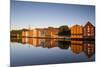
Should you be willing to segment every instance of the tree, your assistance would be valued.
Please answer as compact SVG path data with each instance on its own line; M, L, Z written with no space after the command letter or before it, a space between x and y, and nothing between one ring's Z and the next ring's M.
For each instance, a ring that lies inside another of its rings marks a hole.
M68 49L71 43L70 41L58 41L58 47L62 49Z
M61 36L70 36L71 34L69 27L66 25L61 26L59 27L59 31L58 35Z

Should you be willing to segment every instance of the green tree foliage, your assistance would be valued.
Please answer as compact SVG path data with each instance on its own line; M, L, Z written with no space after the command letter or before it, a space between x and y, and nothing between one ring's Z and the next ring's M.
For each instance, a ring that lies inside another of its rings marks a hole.
M11 30L10 33L10 37L12 33L13 34L19 34L19 37L22 37L22 31L20 30Z
M59 31L58 35L61 36L70 36L71 34L71 32L68 26L66 25L61 26L59 27Z

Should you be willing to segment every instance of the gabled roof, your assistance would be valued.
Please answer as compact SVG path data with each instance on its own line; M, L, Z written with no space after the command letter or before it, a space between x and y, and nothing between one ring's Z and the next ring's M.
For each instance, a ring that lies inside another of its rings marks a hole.
M85 24L84 28L85 27L89 25L93 26L94 28L94 25L90 22L89 21Z

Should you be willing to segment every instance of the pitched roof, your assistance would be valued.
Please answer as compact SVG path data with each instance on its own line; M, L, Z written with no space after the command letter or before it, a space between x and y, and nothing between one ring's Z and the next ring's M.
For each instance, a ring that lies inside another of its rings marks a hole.
M94 25L90 22L89 21L85 24L84 28L85 27L88 25L90 25L94 27Z

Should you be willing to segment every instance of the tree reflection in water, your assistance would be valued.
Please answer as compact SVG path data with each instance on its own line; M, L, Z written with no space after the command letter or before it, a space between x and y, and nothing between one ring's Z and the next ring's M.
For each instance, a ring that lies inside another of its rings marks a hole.
M66 50L70 47L72 52L75 54L79 54L83 52L84 52L87 57L90 58L95 54L95 41L85 41L71 40L68 41L56 39L46 39L32 38L11 38L11 42L16 42L24 44L22 45L26 44L36 47L48 48L52 48L57 47L61 49L66 49Z
M68 49L71 43L70 41L58 41L58 47L62 49Z

